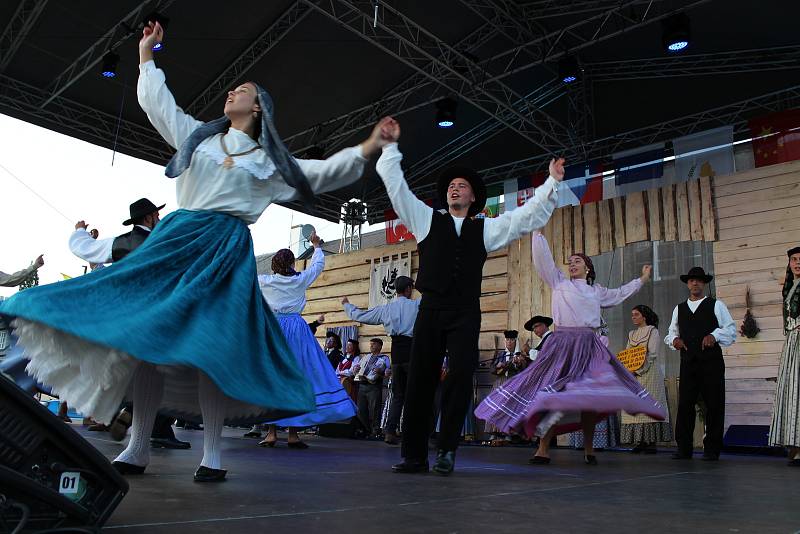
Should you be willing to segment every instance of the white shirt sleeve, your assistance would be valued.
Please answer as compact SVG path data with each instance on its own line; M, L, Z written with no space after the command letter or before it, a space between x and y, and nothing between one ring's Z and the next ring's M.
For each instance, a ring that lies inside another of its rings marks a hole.
M39 269L35 264L27 268L11 274L0 272L0 286L7 287L14 287L19 285L35 272Z
M353 183L361 177L367 161L363 156L360 145L341 150L324 160L300 159L294 159L307 178L313 193L319 194L339 189ZM287 202L299 198L298 191L281 180L274 182L272 196L274 202Z
M308 267L299 274L299 282L302 286L307 288L309 286L314 282L324 269L325 261L325 257L321 247L315 249Z
M344 306L345 313L351 320L373 325L381 324L385 324L386 318L384 317L386 309L386 305L382 305L366 310L362 310L353 304L348 302Z
M672 350L676 351L673 345L673 341L680 336L678 328L678 306L676 306L673 312L670 325L666 336L664 339L665 344Z
M188 136L203 123L186 114L176 103L173 96L166 85L166 80L164 72L156 67L153 60L140 64L140 73L137 86L138 101L151 123L167 143L177 150Z
M558 183L553 177L549 177L546 182L535 190L535 194L521 207L512 211L508 211L495 218L484 219L484 244L487 252L497 250L522 236L545 226L557 204L558 195L557 191Z
M95 239L83 228L78 228L70 235L69 242L69 246L70 250L74 255L87 262L97 264L107 263L111 261L113 244L115 238Z
M720 326L710 334L716 339L720 346L725 347L732 345L736 341L737 333L736 325L726 305L721 300L716 300L715 304L714 313Z
M376 170L383 182L392 205L399 218L404 222L414 235L418 243L424 240L430 232L432 220L433 209L420 200L410 191L401 168L402 154L399 150L397 143L390 143L383 148L383 152L376 165Z

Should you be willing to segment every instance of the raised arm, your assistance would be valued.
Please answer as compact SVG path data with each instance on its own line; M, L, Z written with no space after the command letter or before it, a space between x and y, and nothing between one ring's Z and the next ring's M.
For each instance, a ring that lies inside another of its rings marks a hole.
M382 305L366 310L362 310L350 302L346 298L342 300L345 313L351 320L373 325L384 324L386 317L386 305Z
M308 287L317 279L324 269L325 261L324 253L320 247L316 246L309 264L306 269L299 274L299 281L304 287Z
M484 224L484 244L487 252L499 249L524 235L540 229L546 225L557 204L558 192L558 180L551 175L543 185L537 188L534 195L521 207L512 211L508 211L495 218L485 219Z
M394 210L415 236L417 242L421 242L429 234L431 225L433 209L415 196L410 190L404 177L403 171L401 167L402 155L396 143L392 143L383 148L383 152L376 165L376 170L383 182Z
M90 263L97 264L109 263L112 259L112 251L114 238L99 239L95 239L89 234L85 221L80 221L76 224L75 231L70 235L68 244L71 252L79 258Z
M650 278L652 271L652 266L648 265L643 265L642 272L640 277L616 289L611 289L600 286L596 286L597 294L600 300L600 304L602 308L608 308L620 304L629 297L637 293Z
M0 286L9 287L14 287L19 285L23 282L35 272L37 271L40 266L39 259L41 256L29 267L11 274L0 272Z
M202 123L184 112L176 103L173 96L166 85L166 79L163 71L157 68L153 60L152 46L157 42L163 41L163 30L158 22L145 25L139 45L140 65L140 73L137 86L138 101L151 123L169 145L177 149L189 135L193 131Z
M547 241L540 232L535 231L532 236L532 255L534 266L542 280L552 288L558 283L566 279L564 273L556 266L550 249Z

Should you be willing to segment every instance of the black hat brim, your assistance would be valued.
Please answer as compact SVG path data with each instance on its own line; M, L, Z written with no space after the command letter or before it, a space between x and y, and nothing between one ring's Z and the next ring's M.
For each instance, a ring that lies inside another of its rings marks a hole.
M795 247L793 248L788 250L787 253L787 257L791 258L792 255L800 253L800 247Z
M468 211L468 216L472 217L478 214L485 208L487 197L487 192L485 184L476 171L466 167L451 167L442 172L437 181L437 190L438 196L444 207L447 206L447 190L451 181L456 178L463 178L469 182L472 188L476 200L471 205Z
M697 276L699 275L680 275L680 279L683 283L687 283L690 279L695 279L703 281L704 283L708 283L713 280L714 277L711 275Z
M524 325L524 328L529 331L533 331L533 326L537 323L542 323L549 328L554 322L552 318L544 316L539 316L537 315L528 320Z
M134 223L134 218L131 218L126 220L121 223L125 226L133 225ZM166 204L162 204L161 206L157 206L155 210L153 211L159 211L164 208ZM140 216L148 215L147 214L147 213L141 215ZM148 213L152 213L153 212L148 212ZM139 217L134 217L137 218Z

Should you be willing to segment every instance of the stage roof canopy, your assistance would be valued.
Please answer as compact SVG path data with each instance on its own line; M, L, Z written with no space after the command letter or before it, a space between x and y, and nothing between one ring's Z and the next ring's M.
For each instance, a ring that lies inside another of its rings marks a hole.
M747 118L796 105L800 96L800 2L733 0L440 0L434 1L292 0L223 2L26 0L0 3L0 112L161 165L173 154L150 125L136 101L137 45L144 17L156 11L170 18L163 49L155 54L179 105L203 121L221 116L225 92L243 81L256 80L270 91L276 104L276 124L291 150L299 157L332 152L363 140L376 120L389 113L401 122L404 165L411 188L426 199L440 170L453 162L479 168L490 183L544 169L550 154L562 154L575 162L725 124L735 124L737 137L745 136ZM370 222L380 221L389 203L372 165L363 179L351 187L321 196L317 215L336 221L341 203L355 197L368 202ZM663 29L683 17L690 22L689 46L675 54L664 50ZM446 97L458 103L454 127L437 128L437 103ZM115 78L100 76L103 57L110 49L121 57ZM565 85L561 80L578 63L577 81Z

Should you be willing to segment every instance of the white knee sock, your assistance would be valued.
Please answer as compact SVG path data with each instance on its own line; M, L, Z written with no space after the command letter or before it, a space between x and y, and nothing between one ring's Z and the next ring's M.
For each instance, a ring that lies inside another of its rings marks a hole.
M150 455L149 441L153 428L156 415L162 400L164 384L164 377L153 364L143 362L138 366L133 379L133 415L129 442L126 448L115 460L139 466L145 466L149 463Z
M214 469L221 469L221 436L224 422L226 405L226 398L213 381L205 373L199 372L199 402L203 421L204 437L202 466Z

